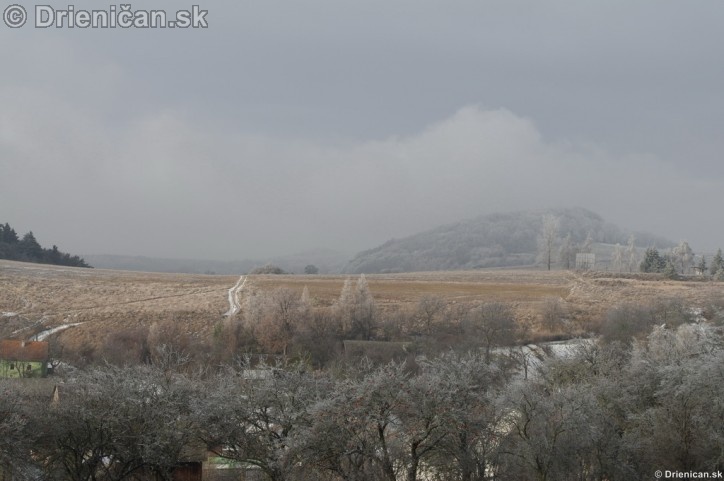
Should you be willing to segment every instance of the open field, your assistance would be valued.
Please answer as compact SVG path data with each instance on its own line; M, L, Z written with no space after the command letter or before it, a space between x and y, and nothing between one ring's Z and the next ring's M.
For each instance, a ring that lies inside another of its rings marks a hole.
M207 336L229 308L228 290L237 283L239 277L177 274L161 274L60 267L0 261L0 338L28 339L39 332L65 324L81 324L53 335L73 344L97 345L116 329L149 326L158 321L173 321L192 337ZM521 320L535 322L545 301L553 297L561 301L574 320L599 318L608 309L622 302L646 303L661 298L680 298L693 307L700 307L724 296L724 283L698 280L667 281L645 276L620 276L603 273L578 273L569 271L504 270L367 275L370 290L383 315L389 310L413 305L424 295L437 295L451 302L502 301L510 303ZM339 295L347 276L249 276L241 296L242 304L245 296L282 287L301 293L306 285L314 304L322 306L331 305Z
M415 302L424 295L434 295L459 302L474 301L500 301L529 302L552 296L557 297L566 297L570 289L570 280L558 273L551 274L533 271L460 271L405 274L367 275L370 290L379 306L386 306ZM301 291L307 285L311 296L323 305L329 305L338 297L346 276L259 276L253 280L253 285L262 290L284 287Z

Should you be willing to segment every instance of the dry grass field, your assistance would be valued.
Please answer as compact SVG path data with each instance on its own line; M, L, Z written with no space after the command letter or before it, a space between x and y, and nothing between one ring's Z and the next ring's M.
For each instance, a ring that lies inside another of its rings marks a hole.
M0 260L0 338L28 339L37 333L60 325L83 323L54 335L75 346L100 344L113 330L147 326L159 321L173 321L192 337L207 336L228 309L228 289L235 285L238 277L222 276L148 273L72 268L29 264ZM437 295L451 302L502 301L511 303L521 320L535 323L545 302L552 298L558 299L574 320L597 319L610 308L624 302L646 303L665 298L679 298L693 307L701 307L724 296L724 283L709 281L671 281L642 276L620 276L603 273L579 273L567 271L507 270L473 271L367 275L370 290L383 316L386 311L413 305L424 295ZM301 293L306 285L315 304L322 306L331 305L341 292L346 276L265 275L249 277L241 297L282 287Z

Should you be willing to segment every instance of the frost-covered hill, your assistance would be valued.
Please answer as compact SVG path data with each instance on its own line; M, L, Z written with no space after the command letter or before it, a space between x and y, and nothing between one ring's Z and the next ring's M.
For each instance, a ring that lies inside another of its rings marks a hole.
M590 232L594 242L607 244L626 243L630 233L606 221L598 214L582 208L562 209L525 211L487 215L442 226L401 239L393 239L378 247L360 253L345 266L345 273L360 273L411 272L419 271L473 269L481 268L530 265L535 262L537 243L544 215L551 214L559 219L559 233L562 238L570 233L573 243L582 243ZM667 247L673 245L671 241L650 234L634 233L637 245Z

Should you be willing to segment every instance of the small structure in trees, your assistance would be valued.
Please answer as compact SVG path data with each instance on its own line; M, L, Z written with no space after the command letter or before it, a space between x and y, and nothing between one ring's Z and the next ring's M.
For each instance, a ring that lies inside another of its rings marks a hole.
M595 268L596 260L595 254L591 253L577 253L576 256L576 270L591 270Z
M47 364L49 360L49 345L47 341L2 340L0 343L0 378L18 378L45 377L47 373Z
M707 274L707 269L706 265L699 265L691 267L693 275L699 277L703 276Z

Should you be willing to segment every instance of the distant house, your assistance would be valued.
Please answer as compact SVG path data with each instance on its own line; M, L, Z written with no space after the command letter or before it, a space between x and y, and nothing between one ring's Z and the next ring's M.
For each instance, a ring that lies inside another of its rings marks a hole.
M0 343L0 378L32 378L45 377L47 373L47 366L49 359L49 342L42 341L2 340Z

